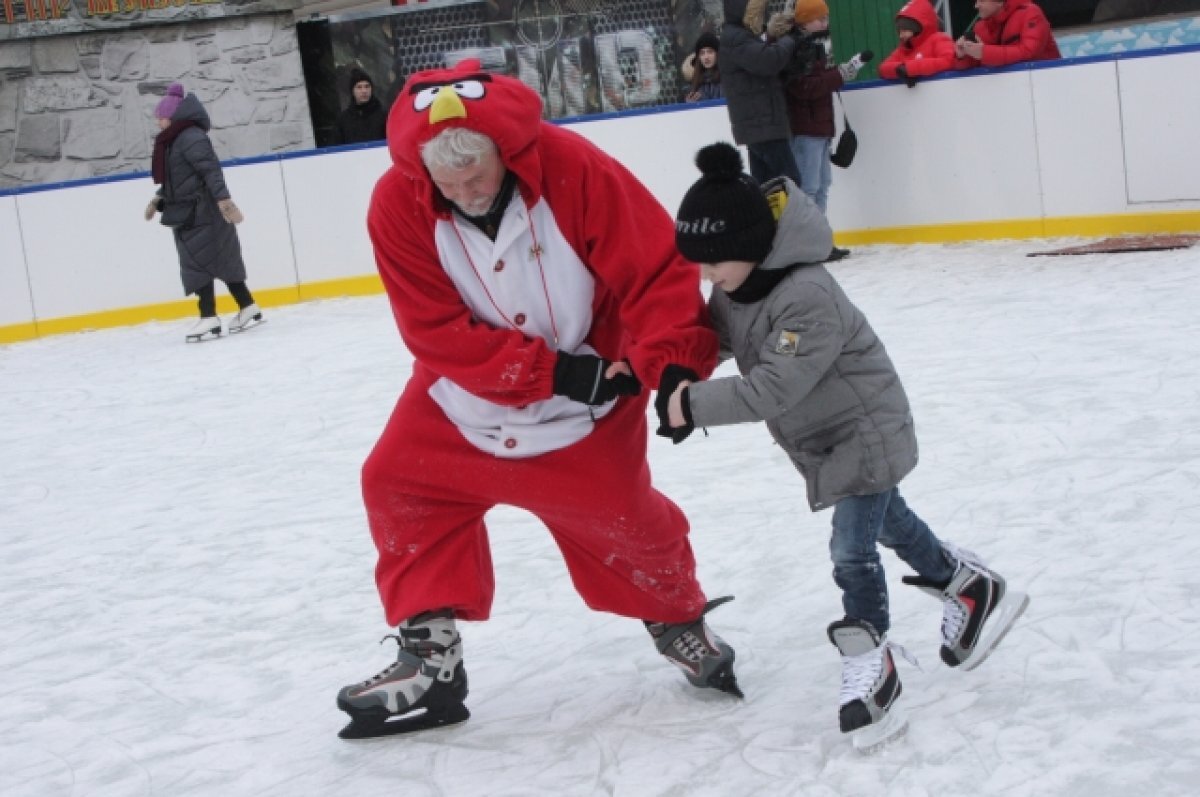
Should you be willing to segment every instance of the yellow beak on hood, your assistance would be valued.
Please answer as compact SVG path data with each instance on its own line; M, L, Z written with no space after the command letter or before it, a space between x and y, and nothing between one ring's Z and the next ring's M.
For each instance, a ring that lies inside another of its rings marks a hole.
M466 109L459 96L452 86L447 85L438 91L430 108L429 124L435 124L446 119L463 118L467 117Z

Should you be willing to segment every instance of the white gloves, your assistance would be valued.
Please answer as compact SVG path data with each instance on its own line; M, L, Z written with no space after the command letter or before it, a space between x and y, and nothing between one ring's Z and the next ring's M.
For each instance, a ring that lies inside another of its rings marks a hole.
M144 219L150 222L159 211L159 204L161 200L159 196L156 195L145 208L144 215Z
M866 62L869 62L873 57L873 53L869 50L858 53L846 62L839 64L837 68L844 82L849 82L853 80Z

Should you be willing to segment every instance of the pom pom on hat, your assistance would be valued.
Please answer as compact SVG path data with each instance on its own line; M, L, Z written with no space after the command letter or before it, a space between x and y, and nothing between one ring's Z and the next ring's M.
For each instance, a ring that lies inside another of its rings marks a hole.
M812 21L829 15L828 5L823 0L797 0L794 13L795 22L799 25L807 24Z
M758 183L744 171L741 153L731 144L720 142L703 148L697 153L695 161L703 176L686 192L676 219L676 247L685 258L700 263L715 263L732 260L760 263L771 250L776 228L775 219Z
M155 112L155 118L171 119L186 95L183 85L179 83L173 83L169 86L166 94L156 107Z

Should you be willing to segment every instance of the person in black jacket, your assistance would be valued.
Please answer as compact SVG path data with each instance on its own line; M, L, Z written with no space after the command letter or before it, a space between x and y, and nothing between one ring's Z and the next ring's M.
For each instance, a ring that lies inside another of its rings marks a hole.
M350 70L349 82L352 98L351 104L339 114L336 127L335 145L381 140L386 137L386 119L387 115L380 102L374 95L374 83L366 72L356 67Z

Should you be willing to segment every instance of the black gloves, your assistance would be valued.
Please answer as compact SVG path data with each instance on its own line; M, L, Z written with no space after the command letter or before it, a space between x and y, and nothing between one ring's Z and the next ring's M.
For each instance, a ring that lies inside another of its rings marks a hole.
M554 393L582 403L594 406L602 405L621 395L638 395L642 386L634 375L618 374L611 379L605 378L605 372L612 363L595 355L575 355L560 351L557 355L552 388Z
M694 429L686 389L682 397L682 408L686 426L675 428L670 427L668 408L670 397L682 381L699 381L699 375L691 369L671 363L663 370L655 402L655 408L661 425L656 431L656 435L669 438L677 445L689 436Z
M917 84L917 80L909 75L905 64L901 64L896 67L897 77L904 80L908 88L913 88Z

